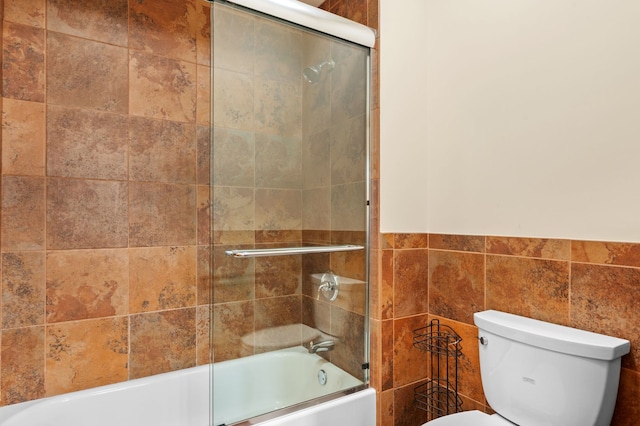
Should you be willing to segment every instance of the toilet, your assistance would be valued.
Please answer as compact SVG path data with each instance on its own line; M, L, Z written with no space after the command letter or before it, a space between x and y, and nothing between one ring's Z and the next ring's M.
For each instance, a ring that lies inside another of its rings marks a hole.
M536 320L502 312L490 310L474 314L474 321L478 329L480 368L485 397L496 414L491 415L478 411L467 411L449 415L427 422L426 426L609 426L611 421L617 395L622 356L630 352L630 343L626 340Z

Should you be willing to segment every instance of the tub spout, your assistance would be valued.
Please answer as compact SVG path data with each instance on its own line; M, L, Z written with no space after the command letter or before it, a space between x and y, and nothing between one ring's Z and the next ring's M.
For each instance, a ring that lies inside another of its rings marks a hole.
M315 343L312 341L309 345L309 353L313 353L330 351L334 349L335 343L333 340L325 340L327 341L322 341Z

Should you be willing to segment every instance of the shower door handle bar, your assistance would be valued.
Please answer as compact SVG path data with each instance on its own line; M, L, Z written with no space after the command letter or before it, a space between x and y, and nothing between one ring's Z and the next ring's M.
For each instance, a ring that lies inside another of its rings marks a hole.
M357 245L334 245L330 246L315 246L301 247L281 248L259 249L233 250L229 250L225 251L226 255L238 258L267 257L265 256L279 256L303 254L340 252L363 250L365 246Z

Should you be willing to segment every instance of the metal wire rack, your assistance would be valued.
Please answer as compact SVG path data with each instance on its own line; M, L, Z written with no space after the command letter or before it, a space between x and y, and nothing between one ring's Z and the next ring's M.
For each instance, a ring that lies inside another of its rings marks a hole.
M428 413L428 421L439 417L457 412L462 411L462 401L458 393L458 363L462 354L461 345L462 338L449 326L441 324L438 319L433 319L428 325L414 330L414 347L430 353L430 379L425 383L414 388L414 400L417 407Z

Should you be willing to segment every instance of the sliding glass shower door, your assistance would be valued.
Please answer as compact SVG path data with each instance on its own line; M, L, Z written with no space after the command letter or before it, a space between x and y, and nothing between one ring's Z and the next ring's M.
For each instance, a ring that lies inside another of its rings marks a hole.
M213 289L212 342L214 365L294 348L308 356L322 357L354 379L357 386L365 386L368 380L368 101L369 49L223 2L212 3L212 166L211 179L213 215L212 281ZM224 387L214 370L214 419L216 410L216 396ZM257 415L251 408L246 414L224 420L227 424ZM304 402L296 401L264 408L265 412ZM307 372L316 378L317 371Z

